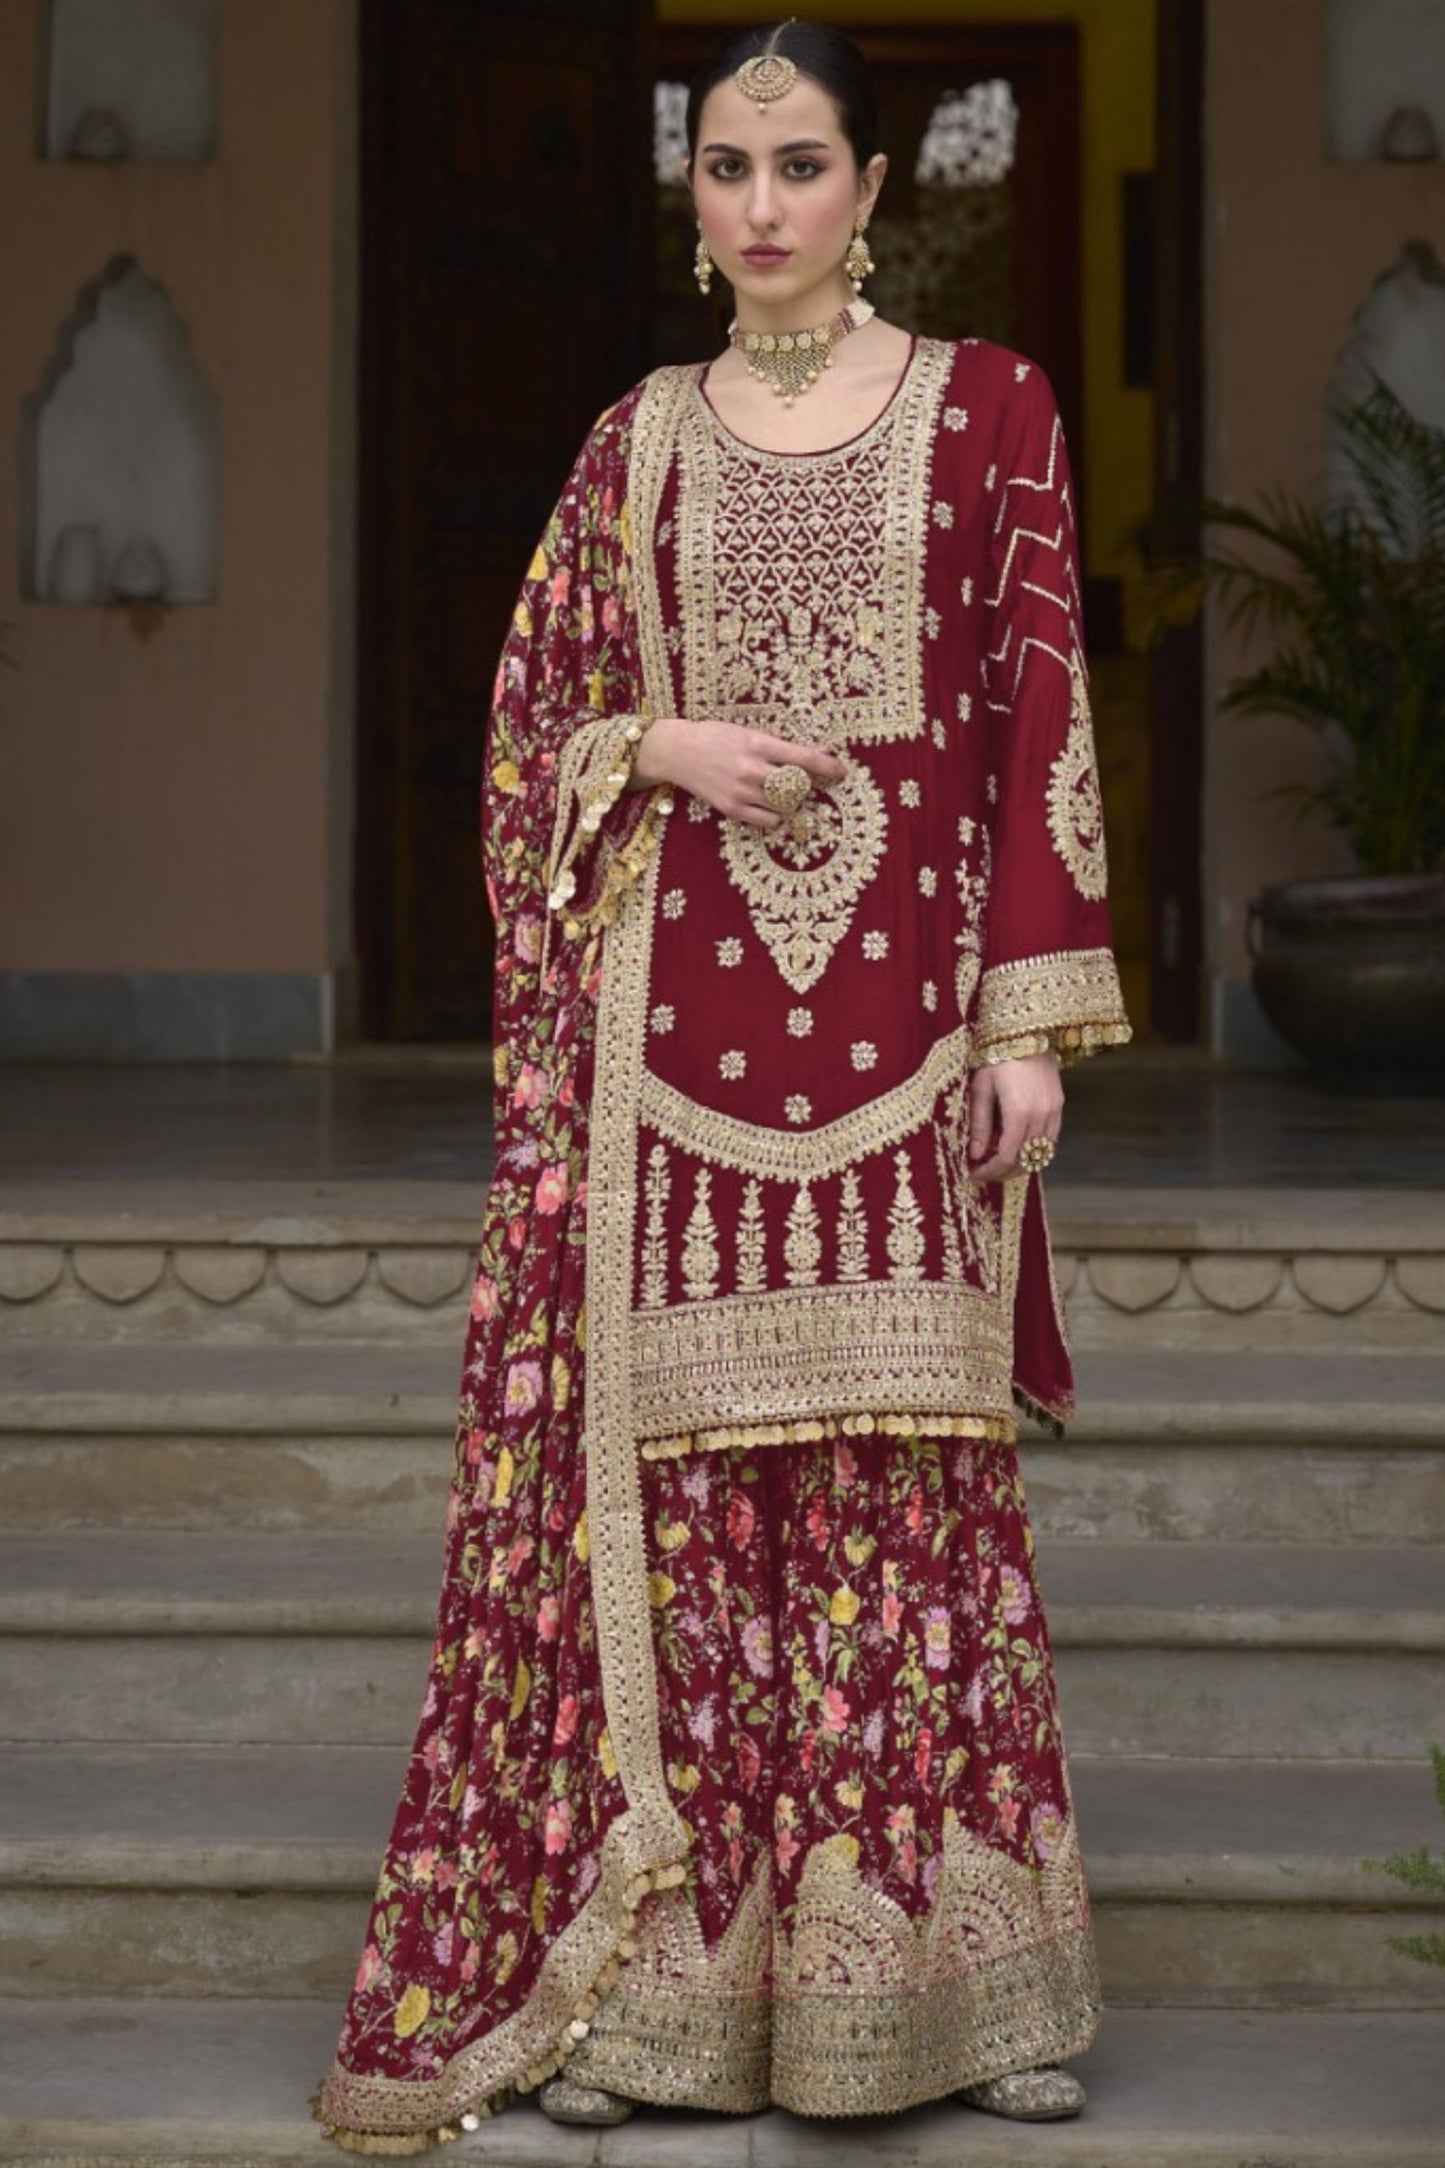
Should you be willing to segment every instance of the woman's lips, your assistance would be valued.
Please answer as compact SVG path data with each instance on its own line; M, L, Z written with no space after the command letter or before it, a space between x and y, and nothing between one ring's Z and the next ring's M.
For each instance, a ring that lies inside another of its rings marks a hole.
M786 262L791 252L769 248L756 248L743 251L743 259L748 263L760 266Z

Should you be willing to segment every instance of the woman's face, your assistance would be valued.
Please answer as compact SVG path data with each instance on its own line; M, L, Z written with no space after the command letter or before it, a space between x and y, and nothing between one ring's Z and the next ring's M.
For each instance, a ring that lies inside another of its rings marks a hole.
M831 97L819 84L802 74L784 96L760 109L729 78L709 91L700 113L692 180L695 204L710 255L737 295L765 303L790 302L839 277L858 211L871 209L887 165L882 153L873 158L861 176Z

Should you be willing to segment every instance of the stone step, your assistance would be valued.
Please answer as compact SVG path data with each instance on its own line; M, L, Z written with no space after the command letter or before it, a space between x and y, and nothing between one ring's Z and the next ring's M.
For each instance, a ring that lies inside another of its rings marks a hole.
M460 1345L349 1347L323 1343L220 1348L163 1341L148 1345L9 1345L0 1368L0 1526L39 1530L95 1527L257 1529L427 1535L441 1526L461 1361ZM1076 1365L1080 1411L1063 1442L1048 1441L1026 1425L1020 1456L1035 1523L1043 1536L1120 1540L1445 1542L1445 1355L1233 1353L1227 1362L1192 1351L1082 1350Z
M1070 2065L1089 2091L1080 2116L1033 2126L942 2102L884 2120L813 2122L777 2110L747 2118L645 2109L618 2131L557 2128L525 2097L448 2149L445 2158L515 2168L730 2168L745 2156L751 2168L869 2168L884 2157L927 2168L1113 2168L1440 2168L1442 2099L1438 2014L1106 2010L1095 2043ZM340 2157L309 2117L306 2103L334 2053L340 2011L318 2001L173 2002L93 1998L0 2002L0 2158L59 2168L93 2168L116 2159L168 2168L224 2161L228 2168L317 2168Z
M203 1532L91 1532L0 1536L0 1739L383 1744L410 1739L421 1699L436 1601L441 1539ZM1040 1575L1071 1746L1082 1752L1148 1755L1419 1758L1445 1704L1445 1552L1440 1546L1053 1542L1040 1546Z
M182 1338L236 1344L302 1339L460 1343L484 1204L482 1184L417 1180L211 1181L158 1177L141 1180L11 1182L0 1218L0 1342ZM1385 1188L1181 1187L1069 1184L1051 1178L1045 1194L1075 1346L1438 1351L1445 1306L1445 1225L1435 1192Z
M354 1973L380 1860L401 1786L405 1755L389 1750L230 1747L181 1749L0 1747L0 1994L343 1995ZM1430 1764L1104 1760L1080 1755L1069 1762L1110 2005L1418 2007L1445 2005L1445 1976L1388 1948L1387 1936L1441 1930L1445 1914L1361 1861L1440 1840Z

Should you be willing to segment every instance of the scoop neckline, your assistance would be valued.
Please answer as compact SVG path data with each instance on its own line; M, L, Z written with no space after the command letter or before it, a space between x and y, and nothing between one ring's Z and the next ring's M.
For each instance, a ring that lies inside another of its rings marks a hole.
M706 387L706 375L713 363L709 360L698 365L694 388L702 408L715 431L735 448L756 458L792 463L824 460L855 448L870 438L889 419L913 370L920 344L918 333L910 333L909 351L888 398L875 416L851 437L832 445L806 450L793 451L761 446L739 436L723 421Z

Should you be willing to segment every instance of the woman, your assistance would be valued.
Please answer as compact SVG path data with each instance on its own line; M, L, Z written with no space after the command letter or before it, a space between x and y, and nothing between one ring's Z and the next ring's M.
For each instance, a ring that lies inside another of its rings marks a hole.
M484 852L498 939L497 1144L465 1364L438 1633L423 1716L338 2052L315 2112L347 2149L401 2155L457 2133L525 2087L559 2120L620 2122L638 2102L830 2115L888 2111L951 2094L1011 2116L1074 2113L1083 2089L1055 2064L1095 2036L1100 1992L1029 1522L1015 1459L1017 1405L1062 1428L1073 1386L1038 1177L1061 1130L1060 1063L1129 1036L1109 941L1103 838L1082 645L1072 486L1052 395L1039 368L994 344L912 339L855 300L883 171L864 63L838 33L794 22L738 39L698 79L688 115L702 282L719 268L737 296L732 344L711 365L657 370L595 424L532 563L499 669L485 777Z

